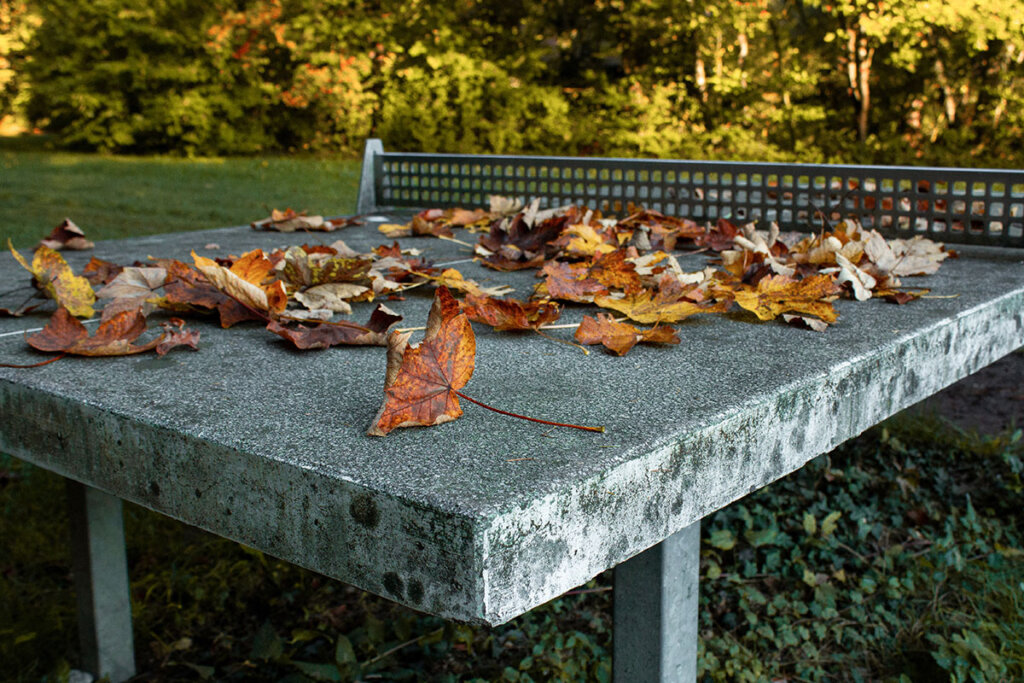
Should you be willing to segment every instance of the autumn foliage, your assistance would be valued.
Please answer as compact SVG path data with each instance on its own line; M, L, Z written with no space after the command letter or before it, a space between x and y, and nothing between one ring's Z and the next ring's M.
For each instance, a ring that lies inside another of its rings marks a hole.
M30 262L11 247L11 254L30 274L35 297L55 300L58 309L44 329L26 339L38 351L86 356L120 356L153 351L162 354L176 347L198 348L199 332L185 329L181 315L215 315L224 329L246 322L259 324L299 352L349 345L387 347L385 400L368 434L382 436L399 427L437 425L461 416L460 398L503 413L462 393L476 365L473 322L500 332L530 331L579 348L598 345L621 357L640 344L679 345L689 318L735 312L753 322L779 321L821 332L840 321L836 300L880 298L902 304L919 299L926 290L904 289L901 278L932 273L953 253L926 239L890 240L849 220L812 234L781 235L776 225L766 232L720 220L708 227L631 205L626 217L616 220L576 206L541 210L537 201L525 206L494 196L488 209L428 209L414 216L408 224L382 224L382 235L451 240L472 247L463 237L476 234L475 257L486 268L501 272L534 269L539 280L528 299L508 298L509 286L485 287L453 268L440 269L396 241L359 254L340 240L328 245L294 245L267 253L260 249L215 260L192 252L192 263L156 257L145 263L119 265L93 258L79 276L51 246L40 244ZM410 344L412 330L392 330L402 318L380 302L424 286L437 289L421 343ZM305 214L275 212L269 220L253 223L253 229L292 233ZM677 256L686 249L707 254L707 265L698 271L684 271ZM86 237L68 221L47 239L57 247ZM163 310L174 315L157 335L144 339L148 315ZM326 221L318 217L302 231L327 231L359 223L353 219ZM335 317L352 314L355 303L376 303L366 324ZM603 309L577 323L555 324L578 306ZM94 317L97 302L103 303L101 324L92 335L78 319ZM16 308L0 308L0 314L21 316L40 304L31 299ZM538 422L600 431L600 427L584 427L517 415ZM572 341L551 334L558 329L572 329Z

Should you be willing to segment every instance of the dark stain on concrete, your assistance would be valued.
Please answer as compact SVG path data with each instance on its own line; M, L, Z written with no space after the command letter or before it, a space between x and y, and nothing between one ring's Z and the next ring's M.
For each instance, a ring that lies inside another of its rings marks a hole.
M161 490L159 484L155 481L151 481L149 485L149 491L155 496L159 496Z
M422 602L424 595L424 588L422 583L418 580L413 580L409 582L408 597L411 602L418 604Z
M377 527L380 519L380 514L377 506L370 496L365 494L361 494L354 497L350 506L350 514L357 523L367 528L372 529Z
M400 577L394 572L388 572L383 575L383 586L391 595L399 599L404 598L404 586ZM421 596L422 598L422 586L420 586Z

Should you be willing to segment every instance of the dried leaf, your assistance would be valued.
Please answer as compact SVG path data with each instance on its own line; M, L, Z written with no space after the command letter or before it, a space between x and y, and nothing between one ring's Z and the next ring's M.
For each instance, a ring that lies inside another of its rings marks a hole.
M367 287L350 283L339 283L335 282L312 287L304 291L295 293L295 299L311 310L316 309L326 309L333 312L347 314L352 312L349 301L361 301L372 300L373 290Z
M179 332L179 342L166 347L169 342L164 334L145 344L137 345L133 343L146 329L146 319L140 310L123 311L104 317L94 334L90 336L85 326L70 314L65 307L59 307L44 329L26 339L30 346L41 351L65 353L84 356L119 356L136 354L156 349L161 343L165 343L164 352L181 343L189 344Z
M164 285L167 275L167 269L160 267L126 267L108 284L96 293L98 299L114 299L103 309L115 308L119 310L128 310L132 308L142 308L144 314L149 314L157 305L148 300L155 298L154 291Z
M113 280L123 270L122 266L100 259L93 256L83 269L82 274L92 285L107 284Z
M388 359L385 386L385 400L367 434L381 437L398 427L436 425L456 419L462 412L456 392L466 384L473 373L475 358L475 339L470 322L446 287L438 287L427 323L427 329L423 340L416 348L408 345L409 335L393 332L388 339Z
M287 326L275 320L268 324L267 329L289 341L297 348L302 350L323 349L338 345L366 345L383 346L387 345L387 330L403 318L380 303L365 326L345 321L325 323L311 327L304 325Z
M785 276L769 276L760 280L756 287L745 285L735 291L735 300L738 305L753 312L762 320L772 320L784 313L794 313L813 316L829 323L835 322L837 315L830 300L840 292L840 288L830 276L818 274L799 281Z
M601 344L619 356L623 356L637 343L679 344L680 340L674 328L662 325L649 329L640 329L630 324L616 321L610 314L599 313L596 319L585 315L574 335L575 339L582 344L588 345Z
M635 321L648 324L679 322L695 314L724 312L728 307L728 302L719 302L711 305L701 304L661 292L656 293L646 289L620 297L597 296L594 301L598 306L618 311Z
M560 315L559 305L549 301L524 302L514 299L498 299L471 293L462 305L462 309L471 320L489 325L498 331L537 329L540 325L548 324L558 319Z
M86 238L82 230L69 218L65 218L61 223L57 225L49 235L40 242L40 246L46 246L55 250L67 249L72 250L86 250L94 248L95 244Z
M95 294L88 280L75 274L58 252L46 246L39 247L35 252L31 266L16 250L8 239L8 247L18 262L33 274L36 286L48 296L76 317L91 318L95 312L92 305L95 301Z
M593 303L596 296L608 295L608 288L600 282L588 276L589 270L585 264L570 264L558 261L547 261L541 270L541 274L546 276L546 280L537 287L535 292L537 296L579 303Z
M281 281L274 279L266 282L273 265L259 248L243 255L229 269L219 265L214 261L191 252L196 267L214 287L251 310L273 316L283 311L286 307L288 298Z
M185 346L197 351L200 336L200 332L196 330L185 330L185 322L179 318L172 318L160 324L164 332L155 347L156 353L162 356L174 348L181 346Z

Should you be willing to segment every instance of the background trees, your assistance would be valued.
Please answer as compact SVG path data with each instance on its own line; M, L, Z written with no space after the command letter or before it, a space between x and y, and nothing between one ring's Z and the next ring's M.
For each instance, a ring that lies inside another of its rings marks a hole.
M556 0L540 3L481 0L439 3L422 0L113 0L0 0L0 114L16 109L67 145L108 150L210 153L304 150L356 153L367 135L381 136L388 147L411 150L515 152L1013 166L1020 164L1024 85L1024 0L591 0Z

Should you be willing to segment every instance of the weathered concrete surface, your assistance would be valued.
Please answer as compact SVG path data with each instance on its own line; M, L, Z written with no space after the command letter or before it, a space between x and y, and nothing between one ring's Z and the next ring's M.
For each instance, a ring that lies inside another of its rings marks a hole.
M966 249L936 275L919 281L940 296L901 307L881 302L839 302L840 323L822 335L742 316L694 318L680 326L681 346L636 348L625 358L579 351L533 336L478 330L477 369L465 392L507 410L563 421L607 426L604 435L552 429L495 415L468 404L463 418L436 428L399 430L382 439L363 436L381 401L385 361L381 348L353 348L298 354L256 325L225 330L203 322L200 352L106 360L68 358L36 370L0 370L0 448L77 480L424 611L463 620L498 624L541 604L779 477L877 422L1024 344L1024 252ZM96 255L123 263L150 255L186 258L190 247L207 256L250 249L343 239L364 250L384 242L372 225L326 235L278 235L231 229L99 244ZM458 246L425 237L401 240L443 263L468 257ZM469 277L513 284L522 297L535 281L531 273L500 275L467 263L457 266ZM423 325L430 300L426 291L389 305L406 315L406 325ZM17 335L0 338L3 362L39 361ZM25 277L11 258L0 259L0 281ZM3 322L2 332L42 325L46 316ZM577 321L588 308L568 309L565 321ZM69 255L78 268L90 255ZM371 306L363 306L353 318L366 319Z

